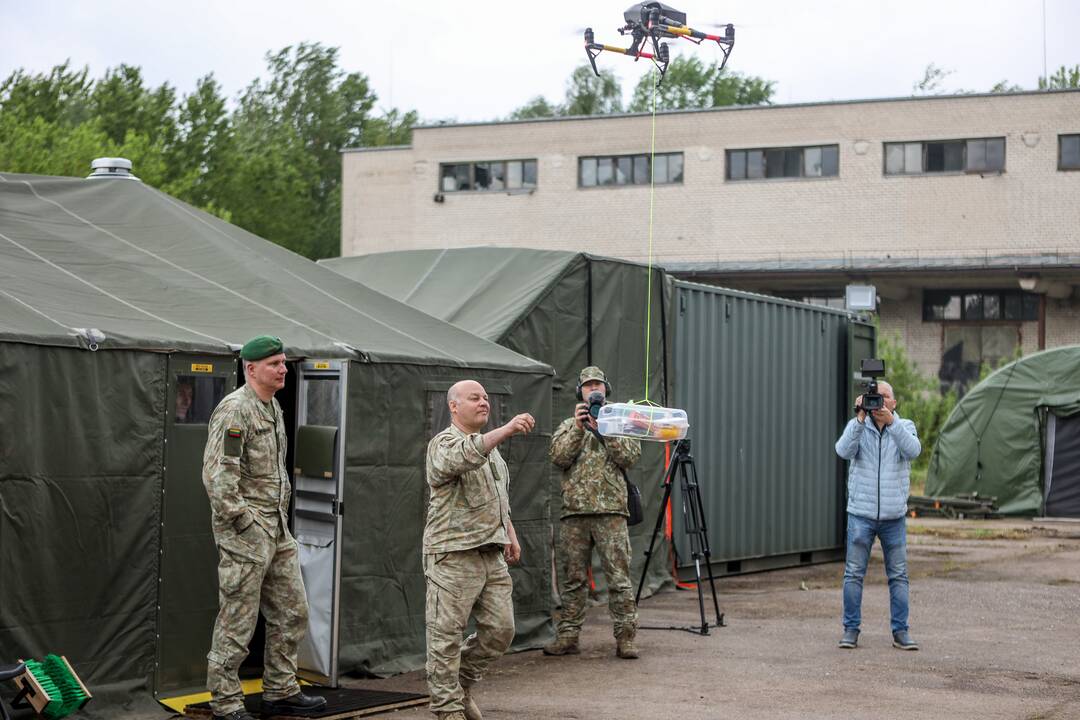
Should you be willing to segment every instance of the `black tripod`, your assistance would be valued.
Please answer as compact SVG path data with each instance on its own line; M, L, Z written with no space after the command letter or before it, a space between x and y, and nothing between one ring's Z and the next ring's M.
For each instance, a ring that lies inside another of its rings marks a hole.
M640 599L655 543L664 521L665 510L670 499L674 479L678 474L680 481L683 527L689 539L694 566L701 622L700 626L678 627L679 626L655 627L642 626L642 629L677 629L708 636L710 626L706 618L705 605L702 585L701 564L703 558L707 569L716 619L716 627L725 627L724 616L720 611L711 563L711 552L696 468L693 458L690 454L690 439L677 441L663 484L664 493L648 549L645 553L645 562L637 590L636 601Z

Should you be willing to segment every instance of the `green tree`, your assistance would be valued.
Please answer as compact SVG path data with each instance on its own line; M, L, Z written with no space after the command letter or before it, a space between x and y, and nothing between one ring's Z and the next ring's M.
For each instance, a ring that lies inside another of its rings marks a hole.
M213 75L209 74L199 80L195 90L184 97L178 109L177 140L167 151L167 162L174 171L172 180L163 190L199 207L211 207L220 196L222 183L228 172L228 159L233 136L231 119L224 96Z
M411 130L419 121L418 113L414 110L402 112L397 109L391 109L383 112L382 116L366 118L362 126L361 140L363 146L374 146L405 145L411 142Z
M234 223L314 259L338 254L340 247L340 149L361 145L363 126L376 99L364 74L343 72L337 64L338 50L315 43L302 43L267 55L269 80L254 80L242 95L234 119L234 140L230 154L232 172L219 204L231 212Z
M950 391L943 396L935 379L923 375L907 354L899 334L883 334L878 337L878 355L885 363L887 374L885 378L890 384L898 401L897 410L903 417L914 421L923 448L922 453L912 464L915 469L921 471L927 467L942 427L957 402L956 392Z
M508 119L513 120L524 120L554 117L562 114L562 108L555 104L550 103L547 99L542 96L535 96L524 105L516 109L510 114Z
M1010 84L1008 80L1003 79L990 88L989 93L1008 93L1021 92L1025 89L1018 85Z
M1037 87L1041 90L1066 89L1071 89L1080 88L1080 64L1070 68L1062 66L1048 77L1040 76Z
M168 147L177 140L176 109L176 91L166 83L155 89L145 86L140 68L124 64L116 68L108 69L102 79L94 83L90 98L90 108L92 116L100 121L102 128L110 140L119 145L124 143L129 131L145 136L152 142L160 142L163 147Z
M746 76L720 69L719 63L715 62L707 65L695 56L678 56L670 62L662 83L655 89L657 110L704 108L737 105L752 105L769 104L774 93L775 83L756 76ZM629 109L634 112L646 112L652 109L656 73L650 73L641 78L635 88Z
M88 71L86 67L81 70L73 70L70 66L70 61L66 61L46 74L28 75L21 69L17 69L0 84L0 115L28 122L39 116L47 123L74 126L91 119L90 94L93 83L88 78Z
M589 64L582 64L573 71L566 85L566 98L561 114L572 116L607 114L620 112L622 107L622 91L620 82L613 72L607 69L601 71L598 77Z

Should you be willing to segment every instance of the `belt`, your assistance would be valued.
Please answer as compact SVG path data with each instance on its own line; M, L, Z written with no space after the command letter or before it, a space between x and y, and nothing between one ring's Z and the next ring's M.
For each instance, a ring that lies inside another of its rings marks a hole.
M482 545L476 548L479 552L483 553L488 552L500 552L500 553L504 551L504 547L502 544L494 543L487 543L489 544Z

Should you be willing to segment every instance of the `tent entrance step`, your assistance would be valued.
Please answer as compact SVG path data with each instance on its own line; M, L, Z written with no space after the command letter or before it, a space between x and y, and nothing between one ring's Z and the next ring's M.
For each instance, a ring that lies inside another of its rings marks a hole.
M293 716L260 714L263 694L259 693L245 696L245 707L250 713L265 720L292 720L315 718L319 720L344 720L348 718L362 717L425 704L429 701L429 697L422 694L373 690L354 688L317 688L305 685L304 690L306 694L325 697L327 701L325 709L317 713ZM184 717L207 719L213 716L208 701L184 707Z

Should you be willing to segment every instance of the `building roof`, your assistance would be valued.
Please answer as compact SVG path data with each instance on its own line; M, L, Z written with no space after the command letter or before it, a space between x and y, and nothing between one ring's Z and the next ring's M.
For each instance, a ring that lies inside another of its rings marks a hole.
M915 102L923 103L950 100L1000 99L1075 93L1080 93L1080 89L1037 90L1003 93L970 93L951 95L938 95L836 100L782 104L752 105L739 105L705 108L695 108L657 111L657 116L687 114L756 111L776 111L788 109L837 107L886 103ZM412 126L414 131L438 130L463 127L598 120L610 120L651 116L651 112L637 112L522 119L467 122L442 122ZM341 152L370 152L382 149L374 147L342 148ZM384 148L396 150L407 149L411 145L400 145Z
M477 367L550 372L550 368L422 312L137 181L112 179L92 180L0 173L0 340L64 346L231 353L253 335L267 333L282 337L289 355L358 358L366 361Z

